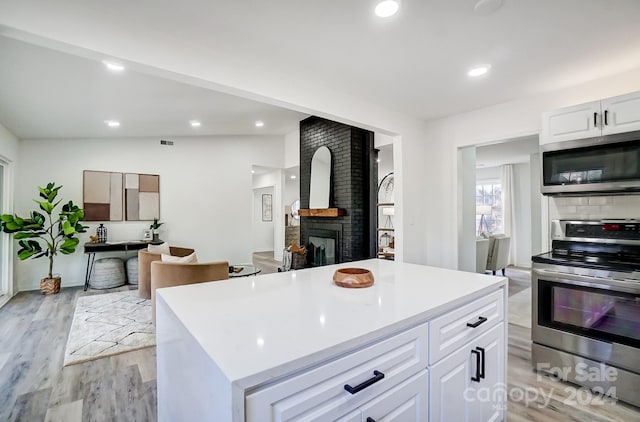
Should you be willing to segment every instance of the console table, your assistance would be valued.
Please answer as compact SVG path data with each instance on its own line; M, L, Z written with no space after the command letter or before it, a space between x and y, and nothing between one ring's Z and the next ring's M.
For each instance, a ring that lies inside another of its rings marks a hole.
M85 278L84 291L88 290L90 276L92 271L96 253L107 252L122 251L124 252L135 251L146 248L148 244L160 244L164 242L161 240L148 242L142 241L124 241L120 242L86 243L84 245L84 253L87 254L87 265Z

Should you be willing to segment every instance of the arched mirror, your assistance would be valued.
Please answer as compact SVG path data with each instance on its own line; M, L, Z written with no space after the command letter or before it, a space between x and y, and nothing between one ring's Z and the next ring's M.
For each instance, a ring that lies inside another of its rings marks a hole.
M331 171L331 151L326 147L319 147L313 155L311 166L310 195L309 208L313 209L322 208L329 208L330 183Z

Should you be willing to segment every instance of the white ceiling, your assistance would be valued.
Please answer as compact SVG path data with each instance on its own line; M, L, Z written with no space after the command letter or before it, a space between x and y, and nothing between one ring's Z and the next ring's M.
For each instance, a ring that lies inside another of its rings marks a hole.
M612 75L640 67L640 0L505 0L501 9L489 14L474 13L475 0L403 0L399 14L384 21L373 14L374 0L335 0L313 1L287 0L256 1L240 0L191 0L187 2L149 0L73 1L73 7L61 8L54 2L27 0L16 2L0 0L5 18L0 17L0 22L39 22L47 33L46 25L62 26L68 34L90 31L94 39L106 39L114 44L145 39L179 40L185 47L183 59L209 50L211 57L226 57L235 62L249 64L246 72L259 72L263 69L309 83L332 88L379 105L425 119L459 113ZM178 93L170 89L159 93L142 89L142 94L154 98L153 106L184 101ZM489 63L493 67L488 75L471 81L465 72L477 63ZM211 102L189 102L192 114ZM77 35L77 45L83 46L82 35Z
M101 62L67 54L0 36L0 93L0 122L20 139L51 138L88 138L105 137L235 135L283 135L297 129L299 121L308 115L277 107L129 70L119 73L109 72ZM105 120L118 120L122 125L114 130L106 126ZM189 125L189 120L199 120L203 125L195 129ZM255 126L256 120L264 121L262 129Z

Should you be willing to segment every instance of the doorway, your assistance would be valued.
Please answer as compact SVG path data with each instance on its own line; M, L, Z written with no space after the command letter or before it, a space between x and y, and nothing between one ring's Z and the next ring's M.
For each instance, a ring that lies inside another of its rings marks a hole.
M529 269L531 256L542 252L542 202L539 187L539 146L538 135L503 140L489 144L475 145L459 149L458 171L459 181L459 206L458 244L459 269L480 272L476 247L476 237L496 234L506 234L512 238L508 264Z

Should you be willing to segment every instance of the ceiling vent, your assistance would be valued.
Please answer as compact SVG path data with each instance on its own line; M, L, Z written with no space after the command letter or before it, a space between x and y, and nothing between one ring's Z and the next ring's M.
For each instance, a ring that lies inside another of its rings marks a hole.
M174 142L173 141L161 140L160 139L160 144L162 145L173 146L174 144Z

